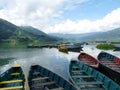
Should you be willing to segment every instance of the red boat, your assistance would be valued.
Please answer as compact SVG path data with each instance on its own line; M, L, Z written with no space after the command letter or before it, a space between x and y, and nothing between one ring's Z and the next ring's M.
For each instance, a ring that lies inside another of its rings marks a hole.
M98 60L93 57L90 55L86 53L82 52L81 52L78 57L78 60L83 63L94 68L97 68L99 64Z

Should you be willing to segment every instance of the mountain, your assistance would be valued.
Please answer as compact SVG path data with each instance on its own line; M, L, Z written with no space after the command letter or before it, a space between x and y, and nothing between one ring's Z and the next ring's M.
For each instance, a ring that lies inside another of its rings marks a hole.
M28 28L28 26L22 27L17 26L5 20L1 19L0 20L0 45L6 45L7 42L7 45L11 43L11 45L13 44L15 45L23 43L29 44L27 43L41 43L50 42L57 41L57 38L52 37L37 29L29 26Z
M115 28L117 29L113 29L105 32L101 32L96 34L85 37L81 38L83 39L83 38L89 41L101 41L99 40L104 41L120 41L120 28Z
M51 41L55 41L59 40L59 38L51 36L50 36L47 34L38 29L31 26L20 26L21 29L28 32L33 34L39 37L40 40Z
M49 35L51 35L63 38L68 40L71 41L83 42L86 41L120 41L120 28L115 28L117 29L113 29L105 32L95 32L80 34L65 34L53 33Z
M31 26L20 26L20 28L26 31L34 34L39 35L47 36L47 34L43 32L38 29Z

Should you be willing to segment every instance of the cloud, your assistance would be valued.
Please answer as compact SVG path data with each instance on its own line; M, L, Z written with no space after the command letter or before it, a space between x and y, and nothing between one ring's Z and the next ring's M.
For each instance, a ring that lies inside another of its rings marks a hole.
M104 17L101 19L93 21L87 20L88 19L73 21L69 19L69 18L63 21L60 21L64 19L62 15L64 15L63 13L69 10L73 10L74 9L79 5L83 3L90 1L88 0L12 0L12 3L11 0L0 0L0 18L6 19L7 20L17 25L30 25L40 29L46 32L47 33L68 33L81 33L92 32L111 29L113 28L120 27L120 16L119 18L120 12L120 8L117 9L108 14Z
M68 8L70 8L70 6L74 6L75 3L81 3L87 1L85 0L11 0L13 1L9 0L0 0L0 18L6 19L7 20L17 25L29 25L34 26L38 28L39 28L43 29L42 28L47 26L53 23L54 19L58 19L62 17L63 16L61 16L65 9L65 7Z
M53 32L58 33L85 33L92 32L101 31L105 31L120 27L120 16L119 18L120 12L120 8L119 8L115 10L114 10L110 13L106 15L106 16L101 19L93 21L88 20L86 19L82 20L74 21L68 19L62 23L56 24L52 26L45 28L44 28L47 33L55 33Z

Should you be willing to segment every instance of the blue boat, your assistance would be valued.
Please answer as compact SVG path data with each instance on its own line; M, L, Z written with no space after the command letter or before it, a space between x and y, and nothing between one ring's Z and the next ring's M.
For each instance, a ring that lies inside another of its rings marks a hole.
M26 90L26 81L25 76L22 69L20 65L16 64L16 65L12 67L0 75L0 90Z
M82 51L82 47L81 46L73 45L67 45L64 47L68 49L68 51L74 52L78 52Z
M32 65L29 72L28 81L28 82L30 90L78 90L73 86L67 81L55 73L54 73L51 71L41 66L37 65L33 65L33 67Z
M112 80L106 76L94 69L88 66L87 65L75 60L72 60L70 63L69 70L71 82L73 83L78 90L120 90L120 86Z
M115 47L114 51L120 51L120 47L116 46Z
M98 58L99 62L99 70L109 77L115 81L120 84L120 58L117 57L113 55L106 52L102 52L104 51L100 52L97 58Z

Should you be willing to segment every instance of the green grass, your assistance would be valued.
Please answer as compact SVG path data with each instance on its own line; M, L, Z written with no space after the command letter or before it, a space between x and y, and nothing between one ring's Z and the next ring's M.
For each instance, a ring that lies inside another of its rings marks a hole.
M37 45L44 45L48 42L42 42L36 41L27 43L25 42L18 42L17 40L16 44L14 44L10 42L5 41L0 43L0 48L28 48L26 47L30 44Z
M111 50L115 48L116 47L112 44L98 44L96 47L96 48L106 50Z
M18 43L14 45L15 44L9 43L3 42L5 43L0 43L0 48L26 48L27 44L28 43Z

